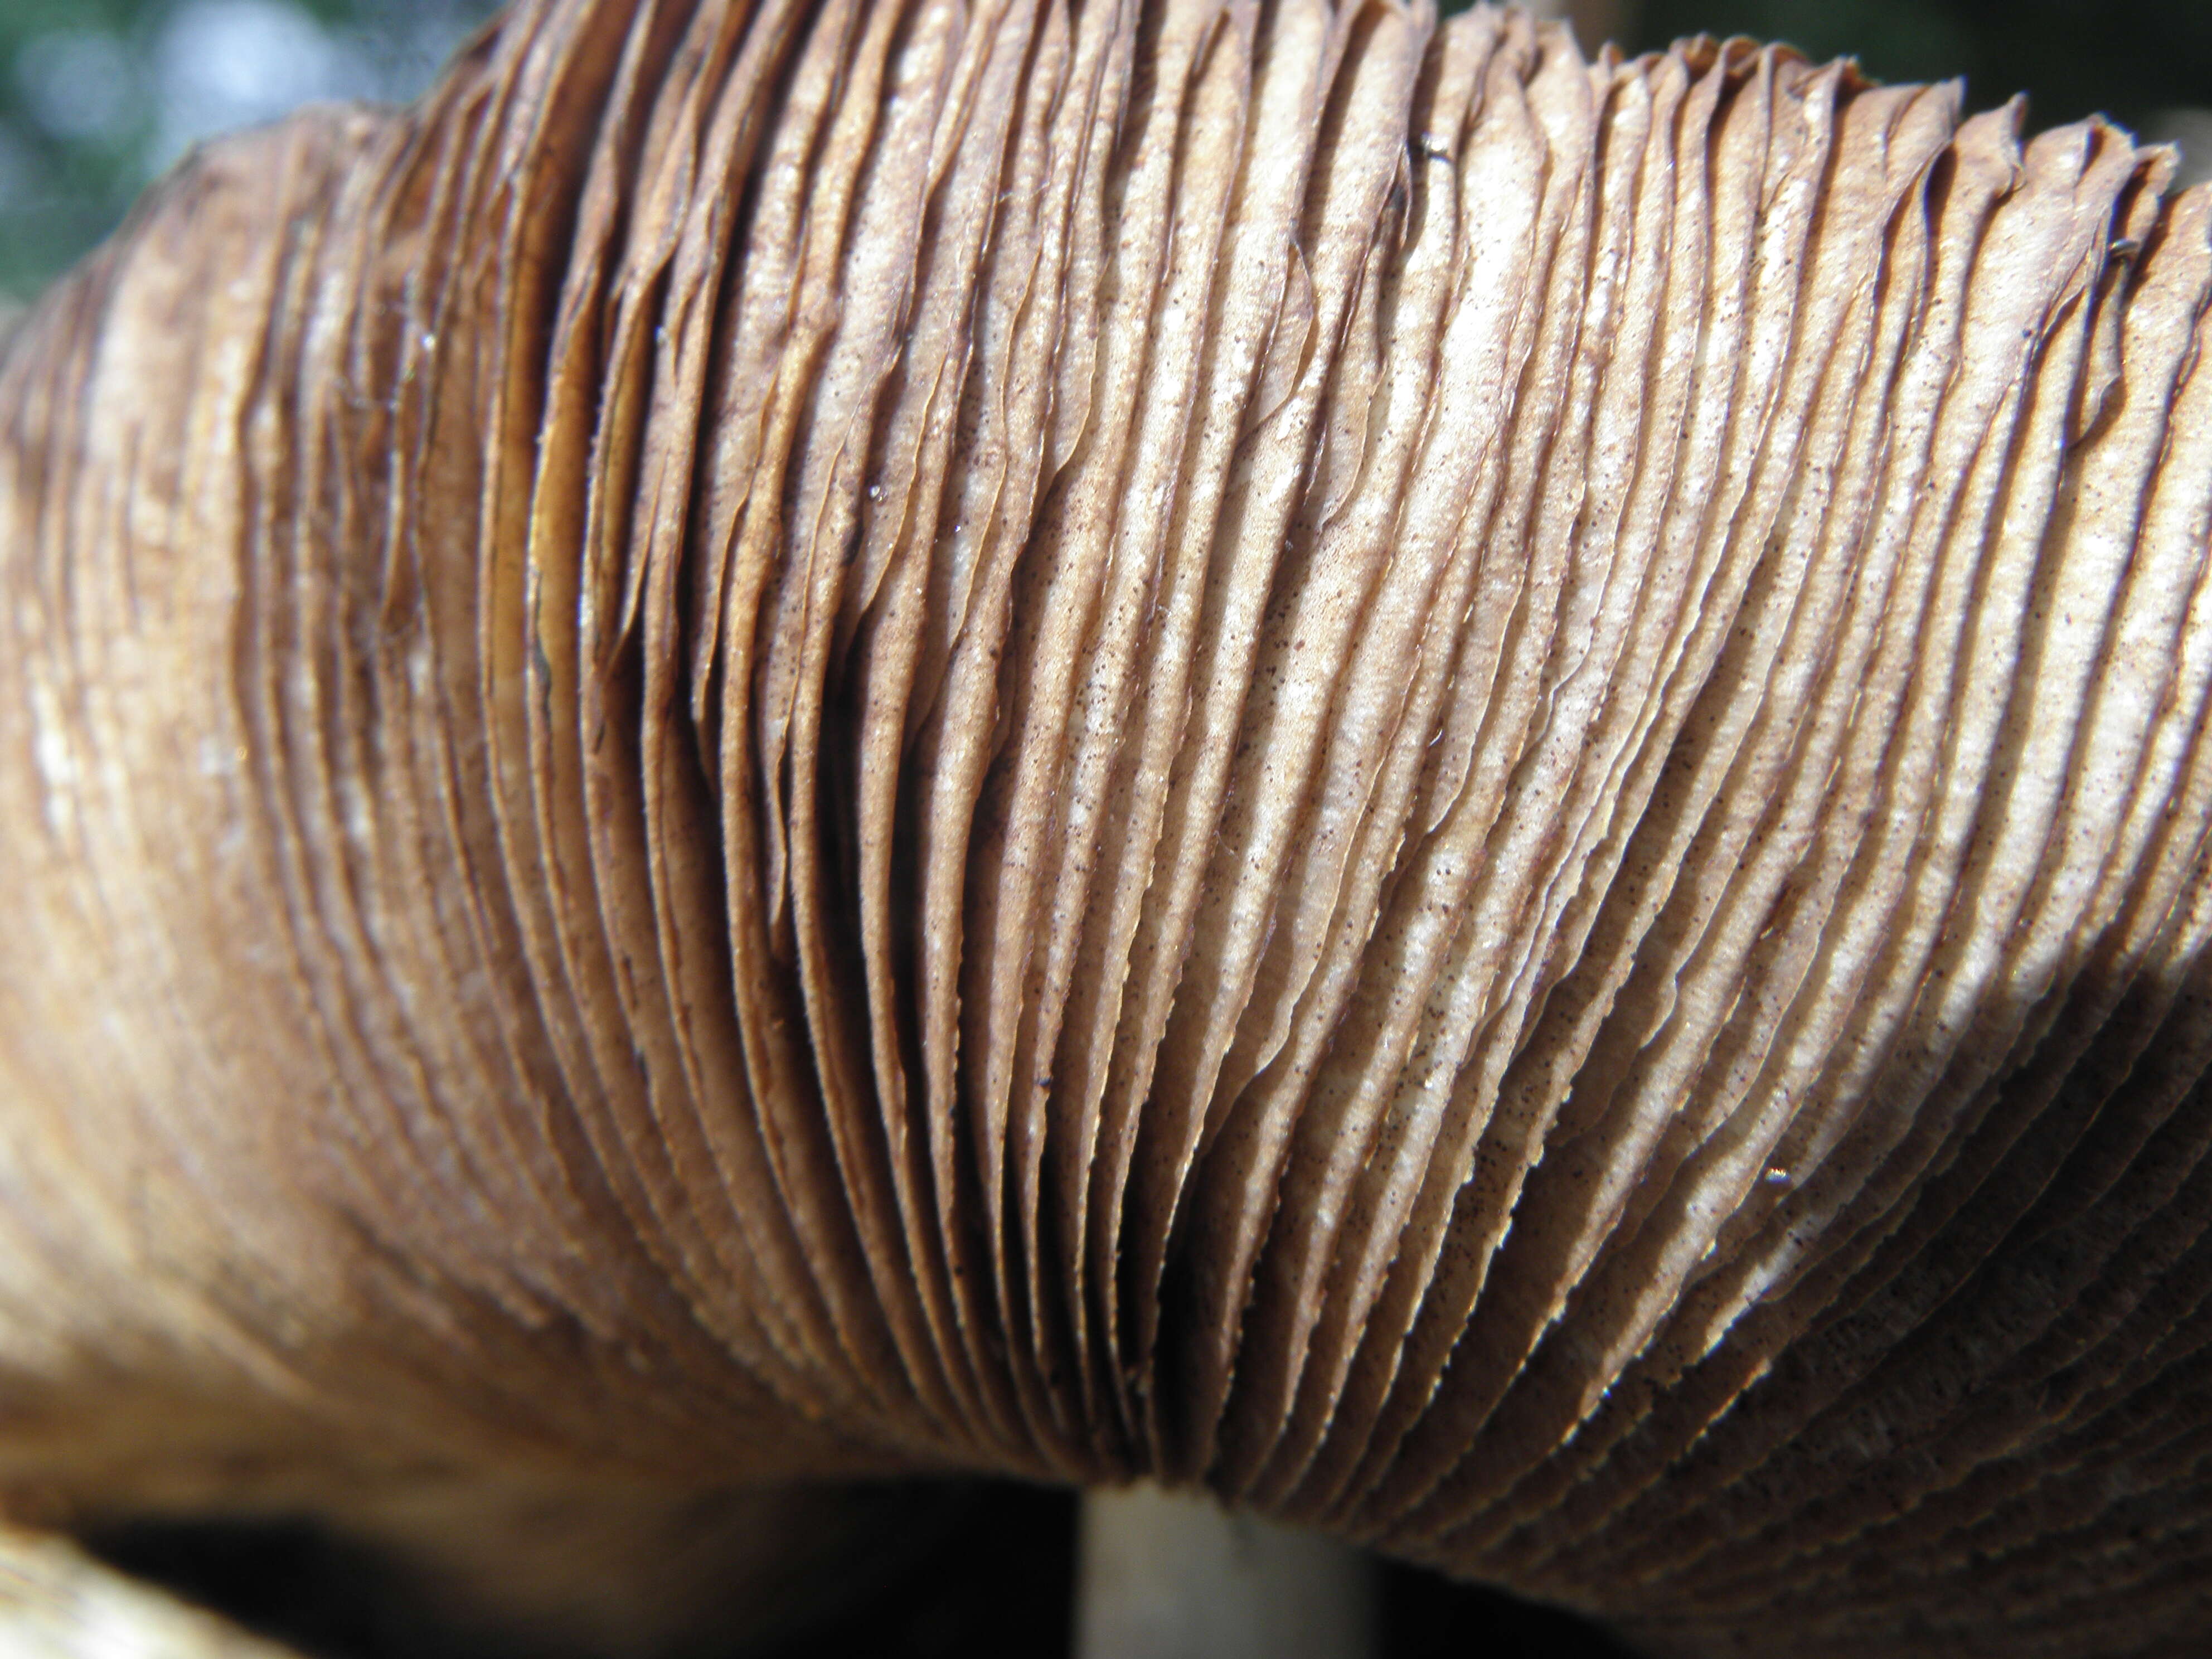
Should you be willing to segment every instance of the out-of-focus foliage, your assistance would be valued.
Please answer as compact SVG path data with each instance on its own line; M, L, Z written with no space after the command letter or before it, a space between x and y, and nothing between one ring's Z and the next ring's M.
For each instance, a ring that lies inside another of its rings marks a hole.
M2212 0L1644 0L1634 33L1644 46L1698 31L1790 40L1817 59L1853 54L1875 77L1895 81L1966 77L1972 106L1990 107L2021 90L2029 93L2031 124L2039 128L2102 112L2138 130L2156 125L2169 110L2212 105Z
M493 0L0 0L0 301L32 292L111 228L142 187L202 137L271 118L304 100L411 97L464 35L493 9Z
M408 98L497 0L0 0L0 307L32 292L111 228L143 185L202 136L268 118L311 98ZM1699 31L1790 40L1817 58L1855 53L1871 74L1890 80L1967 76L1972 102L1984 106L2026 88L2039 126L2103 110L2138 128L2188 132L2168 112L2212 106L2212 0L1612 0L1596 7L1638 48Z

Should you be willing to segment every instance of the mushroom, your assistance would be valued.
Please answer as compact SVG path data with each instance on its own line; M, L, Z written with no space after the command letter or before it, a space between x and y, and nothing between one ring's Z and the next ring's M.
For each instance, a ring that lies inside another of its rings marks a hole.
M2020 105L1963 118L1959 87L1891 87L1735 40L1626 60L1513 13L1376 3L522 0L406 112L321 109L198 151L0 347L0 803L13 915L0 933L0 1510L49 1528L122 1515L309 1510L384 1535L439 1536L421 1492L521 1492L677 1516L701 1493L961 1471L1093 1486L1148 1479L1595 1614L1651 1653L2121 1655L2197 1652L2212 1626L2211 968L2212 190L2166 192L2173 158L2096 120L2023 138Z

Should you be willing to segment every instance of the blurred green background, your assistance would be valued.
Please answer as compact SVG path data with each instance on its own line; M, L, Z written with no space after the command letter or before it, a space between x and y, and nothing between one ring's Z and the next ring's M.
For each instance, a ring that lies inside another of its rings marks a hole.
M456 45L494 8L492 0L0 0L0 303L29 295L109 231L144 185L167 167L196 140L227 129L266 120L303 101L338 99L404 100L419 91Z
M267 118L303 100L337 98L404 99L420 88L449 51L492 9L492 0L0 0L0 310L31 294L111 228L138 191L198 137ZM2212 161L2212 118L2186 112L2212 107L2212 0L1574 0L1567 5L1586 41L1603 33L1642 49L1697 30L1790 40L1818 58L1853 52L1874 75L1893 79L1967 76L1971 100L1985 106L2025 88L2038 125L2104 110L2139 130L2174 137Z

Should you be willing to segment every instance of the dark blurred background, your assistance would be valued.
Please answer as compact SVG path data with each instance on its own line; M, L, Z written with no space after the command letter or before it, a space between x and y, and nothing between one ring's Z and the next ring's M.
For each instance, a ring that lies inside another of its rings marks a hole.
M270 117L311 99L404 100L422 87L445 56L492 9L492 0L0 0L0 309L27 298L109 230L139 190L200 137ZM1877 77L1921 80L1963 74L1976 107L2027 90L2033 121L2044 125L2103 110L2140 131L2182 142L2199 177L2211 170L2212 0L1553 0L1574 16L1585 42L1607 35L1641 50L1698 30L1790 40L1817 58L1853 53Z
M0 0L0 304L28 296L109 231L141 189L200 137L266 120L302 102L347 99L406 100L423 87L446 57L494 9L490 0Z

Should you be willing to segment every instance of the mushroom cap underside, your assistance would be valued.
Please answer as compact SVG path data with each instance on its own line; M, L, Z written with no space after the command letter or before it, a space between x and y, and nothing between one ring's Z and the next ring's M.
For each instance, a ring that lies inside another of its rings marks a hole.
M528 0L407 112L324 109L198 152L0 349L0 811L16 915L0 942L0 1491L63 1508L344 1499L436 1466L685 1485L966 1470L1082 1484L1150 1476L1613 1619L1656 1649L2078 1655L2190 1650L2212 1626L2209 1304L2212 746L2212 191L2166 191L2172 158L2097 121L2022 138L2021 117L1732 40L1626 61L1515 13L1395 5Z

